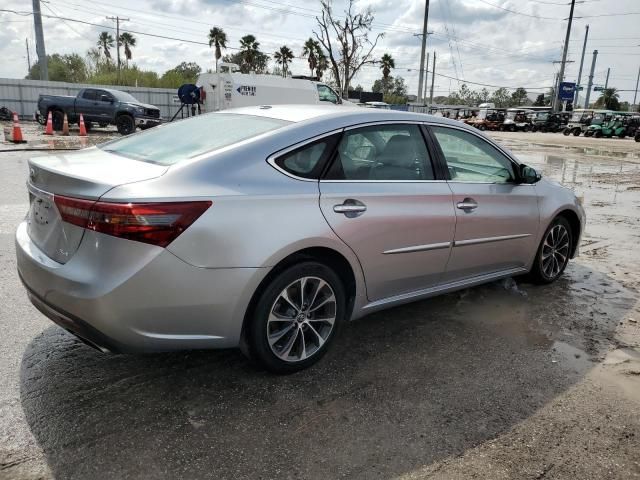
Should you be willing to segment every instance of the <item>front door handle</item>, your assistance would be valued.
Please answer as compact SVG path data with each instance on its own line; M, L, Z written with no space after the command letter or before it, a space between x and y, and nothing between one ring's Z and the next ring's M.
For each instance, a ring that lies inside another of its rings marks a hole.
M467 197L456 205L458 209L465 210L463 211L468 212L476 209L478 206L477 202L472 198Z
M334 205L333 208L334 212L343 214L349 218L354 218L358 216L363 214L367 209L366 205L361 202L357 200L351 199L346 199L342 204Z

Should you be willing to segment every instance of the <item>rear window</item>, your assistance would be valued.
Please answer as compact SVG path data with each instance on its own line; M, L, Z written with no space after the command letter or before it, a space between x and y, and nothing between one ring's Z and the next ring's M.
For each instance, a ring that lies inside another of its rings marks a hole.
M216 113L203 115L153 128L143 133L127 137L103 144L99 147L105 151L142 161L162 165L173 165L183 160L239 142L282 127L291 122L277 119L246 115Z

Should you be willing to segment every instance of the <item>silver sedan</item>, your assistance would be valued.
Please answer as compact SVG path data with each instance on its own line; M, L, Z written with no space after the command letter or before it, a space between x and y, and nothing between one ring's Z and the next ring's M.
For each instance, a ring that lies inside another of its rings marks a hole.
M198 348L238 347L272 372L291 372L307 367L322 357L345 322L386 308L510 276L528 274L533 281L547 283L558 279L575 253L586 220L582 206L571 191L547 180L477 130L444 118L384 110L297 105L252 107L198 116L78 152L34 158L29 163L30 212L16 232L17 269L33 304L50 319L102 351L138 352Z

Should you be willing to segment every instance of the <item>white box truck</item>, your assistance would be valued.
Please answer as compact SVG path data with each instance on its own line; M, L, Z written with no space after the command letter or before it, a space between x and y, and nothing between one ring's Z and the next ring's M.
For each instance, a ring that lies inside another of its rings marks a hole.
M206 96L203 103L205 111L210 112L239 107L262 105L291 104L309 104L330 103L338 105L344 104L354 106L351 102L342 99L338 93L326 84L309 78L301 77L292 77L286 78L276 75L257 74L253 73L245 74L235 71L239 67L235 64L221 63L219 67L221 71L217 73L202 73L197 80L197 85L203 88Z

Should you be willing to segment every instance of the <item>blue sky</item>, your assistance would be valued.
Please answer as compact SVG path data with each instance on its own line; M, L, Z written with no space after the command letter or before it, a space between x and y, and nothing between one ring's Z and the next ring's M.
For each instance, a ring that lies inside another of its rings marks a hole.
M559 67L551 62L561 58L569 7L568 0L431 0L428 49L437 52L437 72L454 78L436 77L436 95L455 91L463 81L510 87L524 86L532 93L546 91ZM270 54L285 43L300 57L303 43L316 26L315 15L319 10L319 2L287 0L139 0L135 1L113 0L89 2L78 0L49 0L41 7L44 14L81 20L106 26L114 25L104 17L117 15L131 19L123 24L125 29L205 43L208 29L214 25L224 28L229 38L229 47L237 47L240 36L249 33L255 34L265 52ZM637 27L640 15L608 15L622 13L640 13L640 0L583 0L577 6L569 51L569 60L574 60L567 66L566 81L576 80L586 23L591 27L583 76L588 74L593 49L599 49L595 84L604 84L607 67L611 68L610 85L629 92L621 92L621 99L631 101L640 62L640 32ZM421 32L424 0L359 0L356 8L371 8L375 17L373 34L385 33L375 50L375 58L389 52L395 59L397 68L392 74L404 77L411 93L416 93L421 39L413 34ZM206 45L137 35L139 44L133 51L134 62L141 67L162 72L183 61L195 61L205 69L214 65L212 51ZM30 42L32 61L36 59L32 17L0 12L0 50L3 60L0 66L0 77L23 78L27 68L25 38ZM83 53L94 44L102 28L51 18L43 18L48 53ZM367 66L355 81L368 90L381 73L377 66ZM30 12L32 3L24 0L4 0L0 8ZM308 73L306 61L299 57L293 62L292 73ZM344 1L334 1L334 9L341 12ZM471 88L483 88L469 84Z

